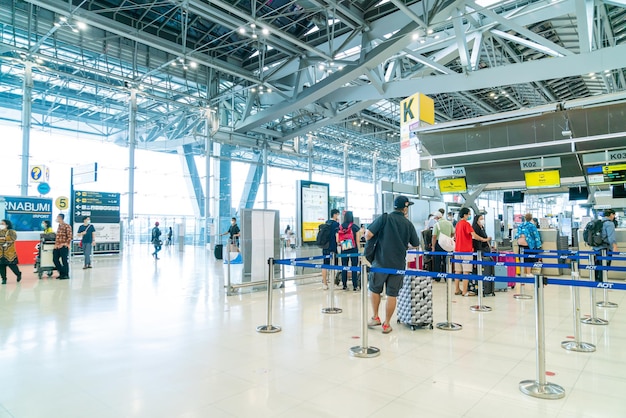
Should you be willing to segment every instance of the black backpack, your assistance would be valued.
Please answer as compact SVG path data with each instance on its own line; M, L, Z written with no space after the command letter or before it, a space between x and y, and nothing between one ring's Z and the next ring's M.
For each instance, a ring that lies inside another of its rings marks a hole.
M589 222L585 227L583 234L583 238L587 245L591 247L596 247L601 245L606 242L602 235L603 224L607 221L599 220L595 220Z
M331 230L332 221L329 220L324 223L319 225L317 234L316 241L317 246L323 249L329 249L330 246Z

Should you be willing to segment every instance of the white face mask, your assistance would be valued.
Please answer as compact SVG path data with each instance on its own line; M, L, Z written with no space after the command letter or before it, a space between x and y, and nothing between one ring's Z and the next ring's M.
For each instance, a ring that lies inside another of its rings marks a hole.
M6 229L6 225L2 224L1 226L0 224L0 230L5 230Z
M480 226L484 226L484 220L482 219L478 221L478 223Z

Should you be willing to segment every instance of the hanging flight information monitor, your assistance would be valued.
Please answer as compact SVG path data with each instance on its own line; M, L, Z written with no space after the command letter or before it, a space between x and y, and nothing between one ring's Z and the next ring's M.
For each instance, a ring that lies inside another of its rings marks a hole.
M550 171L545 171L525 172L525 183L527 189L550 188L561 187L559 170L548 170Z
M438 180L439 189L442 194L447 193L467 193L467 185L465 177L460 177L458 178L446 178Z
M598 185L619 184L626 183L626 164L616 164L614 165L592 166L587 168L587 177L589 185Z

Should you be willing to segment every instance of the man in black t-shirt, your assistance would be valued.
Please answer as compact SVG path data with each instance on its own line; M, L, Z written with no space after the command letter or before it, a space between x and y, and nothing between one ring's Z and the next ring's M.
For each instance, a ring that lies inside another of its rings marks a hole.
M94 242L94 238L95 228L90 222L90 217L86 215L83 219L83 224L78 228L77 235L81 237L81 245L83 250L84 258L84 265L83 269L92 268L91 261L91 256Z
M394 201L394 211L388 214L385 222L382 215L374 220L366 232L366 241L382 232L376 250L375 258L371 266L375 267L402 270L406 270L406 252L409 246L419 247L419 239L415 227L407 218L409 206L413 204L404 196L398 196ZM390 320L394 313L398 294L403 282L403 275L399 274L369 273L369 287L373 311L373 316L368 325L372 326L381 325L384 334L391 332ZM381 322L378 313L383 288L385 286L387 297L385 322ZM384 223L384 230L381 230Z
M229 244L235 246L238 250L239 246L240 229L238 226L236 222L236 218L234 217L232 218L231 219L231 225L228 230L228 231L222 234L223 235L229 235ZM235 249L229 249L229 251L233 250Z

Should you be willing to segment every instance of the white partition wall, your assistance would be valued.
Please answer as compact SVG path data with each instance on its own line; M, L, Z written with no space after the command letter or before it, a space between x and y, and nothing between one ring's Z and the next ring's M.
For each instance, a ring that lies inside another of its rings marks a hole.
M269 257L279 258L280 252L279 210L272 210L241 209L241 250L243 259L244 275L243 281L261 281L267 279L267 261Z

